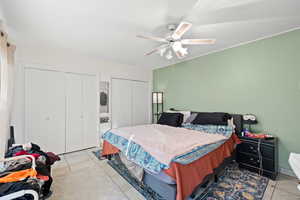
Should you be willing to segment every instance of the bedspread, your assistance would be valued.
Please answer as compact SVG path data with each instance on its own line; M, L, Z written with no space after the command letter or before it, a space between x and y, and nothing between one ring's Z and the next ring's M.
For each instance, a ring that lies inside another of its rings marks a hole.
M214 169L218 167L224 160L225 158L230 157L233 151L236 144L240 143L238 138L234 133L225 143L221 145L216 149L197 160L191 163L186 165L174 162L172 162L169 168L164 170L165 173L172 177L176 181L177 189L177 195L176 200L185 200L193 191L203 180L206 176L212 173ZM120 150L108 142L104 141L103 151L103 155L108 155L118 153Z
M112 130L112 131L107 132L103 135L103 139L116 147L127 156L128 159L134 162L139 165L145 169L149 170L150 172L157 173L164 169L169 168L169 165L160 162L156 158L146 151L138 144L125 138L115 134L116 131ZM183 164L188 164L198 159L217 148L223 144L226 140L225 139L218 142L210 144L200 145L181 155L176 156L171 161L176 162ZM233 129L229 128L221 129L219 127L218 133L223 135L228 139L232 134ZM200 139L210 134L204 134L201 132L188 130L180 128L175 128L175 130L183 130L193 134L194 134L203 136L196 139ZM107 148L104 148L103 155L106 155ZM174 127L170 129L174 131ZM176 137L173 134L172 137ZM171 145L168 142L167 145Z
M109 138L113 138L113 135L119 136L128 140L126 150L124 153L127 155L132 142L139 145L147 152L158 161L164 165L168 166L176 156L180 156L194 149L199 147L216 143L227 139L224 135L220 134L212 134L201 131L190 130L183 128L177 128L164 125L153 124L149 125L143 125L130 127L126 127L115 129L110 130ZM119 137L114 137L115 140L111 140L110 142L115 145L115 141ZM105 133L103 139L107 139L106 134ZM122 151L124 149L119 149Z

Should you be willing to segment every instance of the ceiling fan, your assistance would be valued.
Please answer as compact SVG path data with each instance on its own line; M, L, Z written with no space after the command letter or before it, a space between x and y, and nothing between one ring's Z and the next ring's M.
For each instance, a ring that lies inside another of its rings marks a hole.
M137 37L150 40L165 43L145 54L145 56L150 55L157 52L162 56L164 56L168 59L172 59L173 57L172 52L174 52L177 57L177 58L181 59L187 56L188 53L187 48L184 48L183 45L201 45L214 44L216 40L217 39L182 39L182 37L192 26L192 24L188 22L182 21L177 27L174 24L168 25L168 29L172 32L164 38L162 37L149 36L137 35Z

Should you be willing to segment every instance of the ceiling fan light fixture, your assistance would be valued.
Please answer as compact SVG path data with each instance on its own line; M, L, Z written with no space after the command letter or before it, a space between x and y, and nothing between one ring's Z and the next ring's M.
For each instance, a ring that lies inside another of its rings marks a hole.
M184 48L183 45L205 45L214 44L216 41L216 39L182 39L182 37L192 26L192 24L188 22L184 21L182 21L179 25L173 24L169 24L167 27L171 33L168 34L163 37L149 36L137 35L137 37L154 41L162 43L164 43L157 47L149 52L145 54L147 56L155 53L169 60L173 58L173 52L179 60L180 59L184 58L188 55L188 51L187 48Z
M187 54L188 56L188 53L187 48L182 48L181 47L180 52L184 58Z
M179 51L183 48L181 42L179 41L177 41L172 44L174 51Z
M168 59L169 60L173 58L172 51L170 49L166 54L165 56L167 60Z
M161 49L159 53L161 57L162 56L165 54L166 50L166 48L162 49Z

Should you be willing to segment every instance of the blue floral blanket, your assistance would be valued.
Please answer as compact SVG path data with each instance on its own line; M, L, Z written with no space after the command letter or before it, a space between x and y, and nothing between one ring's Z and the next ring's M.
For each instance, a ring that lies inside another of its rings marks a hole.
M127 156L127 159L134 162L144 168L154 173L159 173L161 170L169 168L169 166L158 161L141 147L140 145L132 141L128 141L127 139L115 134L109 130L101 137L105 140L116 147ZM201 146L197 147L186 153L182 155L175 157L171 162L176 162L182 164L188 164L202 157L222 145L227 140L223 140L216 143ZM233 132L233 128L230 126L221 126L205 125L201 125L185 124L182 128L201 131L212 134L223 134L226 138L230 138Z

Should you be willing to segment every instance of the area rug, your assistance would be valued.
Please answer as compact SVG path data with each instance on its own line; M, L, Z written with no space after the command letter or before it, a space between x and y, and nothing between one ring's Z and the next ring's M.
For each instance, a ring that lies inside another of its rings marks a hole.
M194 200L270 200L272 193L274 189L275 182L257 174L243 169L239 169L237 164L235 163L226 167L222 176L220 176L218 182L212 184L207 188L205 190L201 189L201 194L195 194ZM144 196L146 200L165 200L163 198L149 187L145 185L135 178L130 173L127 169L124 164L117 159L108 160L108 164L116 171L129 183L142 195Z
M260 200L264 199L265 200L270 199L273 191L275 182L257 174L244 169L240 169L237 164L231 164L230 166L226 167L223 175L219 177L218 182L212 184L208 189L206 193L198 196L195 200L200 200L204 199L209 200Z
M93 154L100 160L105 160L106 158L102 156L102 150L95 150L97 151L93 151Z

